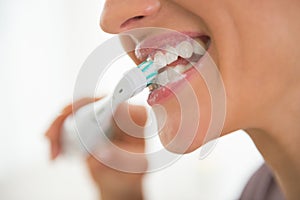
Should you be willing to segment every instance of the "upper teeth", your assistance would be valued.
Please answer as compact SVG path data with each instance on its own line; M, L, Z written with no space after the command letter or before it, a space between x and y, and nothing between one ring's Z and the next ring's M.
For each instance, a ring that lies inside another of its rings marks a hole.
M182 57L183 58L190 58L192 56L193 52L193 47L191 43L187 41L184 41L182 42L176 46L176 49L178 53L178 55Z
M167 61L166 57L162 52L158 51L154 56L154 63L160 66L162 66L162 67L167 65ZM177 60L177 57L176 58Z
M206 51L203 47L203 46L198 43L199 42L194 41L193 44L193 49L195 54L197 54L204 55Z
M165 55L166 60L167 64L169 64L177 60L178 56L178 55L175 48L170 46L166 48L167 53Z
M154 56L154 64L155 62L158 66L163 67L177 60L179 56L183 58L190 58L193 54L193 53L201 55L204 55L206 51L202 45L204 46L204 44L200 45L199 42L193 41L182 41L182 42L178 44L175 48L170 46L169 46L165 49L166 53L164 55L161 51L157 51Z

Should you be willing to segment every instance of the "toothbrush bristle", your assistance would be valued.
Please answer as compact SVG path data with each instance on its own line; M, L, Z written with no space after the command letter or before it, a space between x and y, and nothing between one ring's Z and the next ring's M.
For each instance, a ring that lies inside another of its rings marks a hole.
M138 64L138 68L142 71L145 76L147 80L147 84L149 85L153 82L151 82L156 76L158 74L157 67L153 66L154 62L151 60L147 60L143 62L139 65Z

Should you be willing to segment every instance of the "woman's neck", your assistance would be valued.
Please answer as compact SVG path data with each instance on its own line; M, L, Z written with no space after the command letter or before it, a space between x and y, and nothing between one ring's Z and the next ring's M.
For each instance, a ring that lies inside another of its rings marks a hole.
M285 116L281 113L273 114L272 116L273 120L270 124L269 128L259 129L249 129L245 130L249 135L252 139L263 156L266 162L273 171L276 178L287 198L288 199L300 199L300 192L299 188L300 182L300 161L299 157L300 137L300 113L298 115L292 112L287 112L288 110L285 111L290 116Z

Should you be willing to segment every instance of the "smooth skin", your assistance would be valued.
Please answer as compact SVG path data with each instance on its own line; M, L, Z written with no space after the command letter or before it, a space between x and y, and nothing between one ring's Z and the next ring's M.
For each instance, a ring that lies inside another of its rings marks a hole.
M106 32L116 34L135 28L148 27L159 27L172 29L182 32L201 32L211 37L211 44L209 53L217 65L223 79L226 92L226 118L223 130L221 135L225 135L240 129L244 130L248 133L263 156L266 162L272 170L287 199L300 199L300 161L299 156L300 134L300 51L300 9L300 2L295 0L267 0L263 1L257 0L252 1L248 0L162 0L106 0L100 23L102 29ZM203 87L201 79L195 75L191 83L196 92L199 103L202 107L210 107L200 100L206 98L199 88ZM194 140L189 152L203 145L203 133L200 129L197 133L198 139ZM172 100L162 103L168 113L176 110L176 104ZM169 131L161 138L164 145L169 143L163 138L172 138L176 133ZM167 121L170 126L175 125L179 119L171 118ZM139 62L132 53L128 55L135 61ZM141 192L132 192L133 197ZM99 187L104 187L106 183L101 183ZM118 194L118 188L113 192ZM102 179L100 174L97 179Z

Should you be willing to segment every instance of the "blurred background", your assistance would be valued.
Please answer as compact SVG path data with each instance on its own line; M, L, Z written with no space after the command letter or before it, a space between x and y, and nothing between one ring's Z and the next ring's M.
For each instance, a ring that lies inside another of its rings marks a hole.
M103 4L102 0L91 0L87 1L77 0L0 0L0 89L1 93L0 118L0 200L17 200L21 199L40 200L63 200L67 199L78 200L98 200L98 193L83 162L61 158L53 162L49 160L49 145L45 138L44 133L51 122L65 105L71 102L73 89L77 74L82 64L89 54L101 43L112 36L101 31L98 25ZM240 131L219 140L217 146L210 155L203 160L199 160L199 150L184 156L174 164L162 170L148 174L144 182L144 191L148 200L183 199L200 199L225 200L237 199L248 179L263 161L250 139Z

